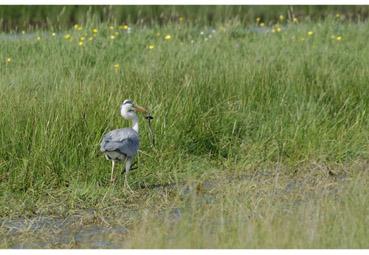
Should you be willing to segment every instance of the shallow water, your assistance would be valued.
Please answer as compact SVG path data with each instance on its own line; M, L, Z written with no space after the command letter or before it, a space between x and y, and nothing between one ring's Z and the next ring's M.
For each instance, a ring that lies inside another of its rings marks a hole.
M5 219L0 222L0 228L8 240L6 246L13 249L54 248L95 248L111 249L124 248L124 241L125 237L129 232L128 228L118 223L112 224L107 222L119 222L119 219L110 219L112 218L103 219L104 223L96 219L102 216L96 216L96 211L90 210L79 215L70 216L66 218L60 218L48 216L42 216L29 219L17 219L13 220ZM177 221L181 219L182 213L180 208L173 208L167 214L163 211L158 214L158 217L168 217L170 220ZM130 212L121 212L127 214L138 214L135 209Z
M88 221L88 217L93 217L93 215L75 215L64 219L44 216L31 219L3 220L1 223L1 228L5 231L7 236L11 236L15 238L20 235L29 233L32 236L31 241L24 241L18 240L16 244L10 246L10 248L44 248L69 246L78 247L103 248L119 248L111 242L113 241L112 234L116 237L121 237L129 232L126 227L118 225L106 226L96 223L84 224L84 221Z

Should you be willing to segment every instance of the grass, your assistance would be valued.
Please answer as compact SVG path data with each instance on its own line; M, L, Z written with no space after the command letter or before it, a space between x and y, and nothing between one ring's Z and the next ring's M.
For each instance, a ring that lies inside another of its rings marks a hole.
M278 21L280 15L287 17L307 17L313 20L320 20L328 16L338 14L345 15L347 19L363 21L367 19L369 12L368 6L351 6L347 5L343 6L333 5L305 6L301 5L291 6L284 5L274 6L239 5L233 6L196 6L177 5L169 6L160 6L156 5L148 6L97 6L65 5L53 6L47 5L39 6L0 6L0 28L7 31L16 29L17 31L28 30L50 29L63 31L76 23L84 23L93 21L97 22L114 23L125 23L134 24L138 26L157 25L164 25L170 22L176 22L180 21L192 24L197 24L202 26L211 25L222 22L226 22L231 19L236 19L244 25L253 23L257 17L270 23Z
M369 233L365 227L367 220L368 209L367 188L367 178L360 175L356 176L348 181L329 179L314 168L309 168L310 173L301 177L281 175L277 174L273 176L255 176L246 179L238 178L230 182L218 180L216 185L205 192L200 187L188 195L181 198L184 209L179 217L172 211L168 211L167 217L159 218L152 213L147 213L142 216L143 220L136 224L132 234L125 238L125 247L136 248L241 248L367 248L368 244L364 237Z
M368 230L366 226L368 219L368 177L367 163L355 162L351 166L338 166L334 168L346 174L334 177L327 175L328 170L318 165L303 168L304 172L297 174L290 174L282 168L261 168L252 173L227 174L221 172L212 176L208 175L194 181L189 181L185 184L153 188L137 189L133 195L126 197L121 193L120 197L113 200L103 198L96 207L92 215L82 211L74 210L64 217L66 221L78 214L78 220L69 228L59 230L51 228L36 230L31 227L33 219L29 219L20 231L9 235L5 227L0 231L1 240L0 247L63 248L89 248L98 247L96 243L110 242L108 247L123 248L277 248L368 248L367 240ZM85 239L81 239L81 233L92 226L101 226L112 229L111 234L103 235L97 231ZM114 233L115 226L127 226L129 233ZM61 205L50 199L45 205L56 208Z
M243 25L235 20L206 27L181 22L158 26L120 28L116 25L87 23L82 26L52 36L51 32L40 30L32 34L0 35L0 50L0 180L0 215L4 218L33 217L37 215L59 215L65 217L79 210L95 208L113 222L129 226L129 235L124 237L124 247L296 247L300 248L349 247L368 247L366 228L367 200L368 112L369 97L367 93L369 52L366 42L369 33L368 22L353 23L334 17L319 22L301 21L295 23L284 20L277 26ZM135 194L127 194L122 189L122 178L113 186L109 185L110 165L99 153L99 141L106 130L131 125L119 116L119 106L125 98L131 98L150 109L153 115L157 145L151 148L148 136L148 127L142 117L140 123L141 149L138 169L128 177ZM130 220L122 216L122 208L138 209L139 213ZM4 232L2 247L9 247L18 240ZM173 223L173 216L157 216L169 214L173 208L181 208L180 220ZM189 192L183 192L183 186L189 185ZM210 188L202 188L211 179ZM280 32L271 32L279 26ZM98 29L95 37L92 28Z

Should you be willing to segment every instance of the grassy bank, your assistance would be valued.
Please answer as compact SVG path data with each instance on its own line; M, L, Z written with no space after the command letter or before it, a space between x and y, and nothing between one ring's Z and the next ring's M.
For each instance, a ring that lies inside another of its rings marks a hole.
M246 27L235 21L208 27L181 22L160 26L141 27L105 24L93 25L92 21L64 32L40 31L34 33L0 34L0 57L0 179L0 215L7 218L30 217L37 215L70 215L73 211L91 208L106 208L118 203L120 208L133 207L140 209L157 205L163 210L174 207L185 208L178 228L169 230L172 224L149 220L155 213L142 216L149 224L131 224L132 233L124 245L131 247L145 246L176 247L231 247L236 246L267 247L330 247L340 243L341 238L349 238L342 245L361 247L366 245L364 239L348 236L349 227L357 227L366 220L359 212L365 213L367 201L359 193L366 194L366 181L361 172L365 172L368 155L368 111L369 97L367 92L369 52L366 40L369 34L368 23L350 23L337 16L319 22L280 19L278 25L260 21ZM119 106L125 98L131 98L152 110L157 144L154 148L150 146L147 125L142 117L140 124L142 145L139 157L139 168L129 176L131 186L137 193L132 195L122 191L122 177L113 188L109 185L110 165L97 151L102 134L108 130L129 125L119 114ZM179 187L189 181L201 182L215 177L213 201L209 206L197 206L199 197L190 198L194 206L179 199L180 190L157 192L151 187L171 183ZM313 180L307 191L309 202L287 207L297 196L305 196L304 188L274 199L270 194L278 191L278 175L284 176L283 188L293 179ZM251 178L228 185L223 180L267 171L264 185ZM302 217L302 226L311 226L311 219L316 227L296 235L294 227ZM323 238L331 226L338 235L324 242ZM335 193L331 193L331 185L339 188L340 200L330 200ZM136 243L135 234L148 233L144 243ZM163 241L168 231L175 236L172 243ZM193 228L178 232L187 222L193 222ZM207 239L215 230L216 236L217 244ZM348 176L342 184L335 179L343 175ZM338 211L344 219L342 224L336 219ZM276 231L267 232L268 226L276 226ZM194 215L204 215L200 223ZM143 191L149 194L137 199ZM360 228L363 238L367 232ZM279 235L282 228L287 234Z

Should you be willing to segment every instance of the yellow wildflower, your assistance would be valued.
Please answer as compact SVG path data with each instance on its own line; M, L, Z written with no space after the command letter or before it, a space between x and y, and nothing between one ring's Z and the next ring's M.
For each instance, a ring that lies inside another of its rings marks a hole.
M114 34L116 36L120 35L118 34L120 33L116 31Z
M27 33L23 30L20 32L23 34Z
M280 21L283 21L284 20L284 16L282 15L280 15L279 18Z
M293 21L294 23L298 23L298 19L295 17L294 16Z
M52 36L55 37L56 35L55 31L54 33L53 31Z
M151 44L149 45L148 46L149 49L154 49L156 47L152 44Z
M114 30L114 26L110 26L109 28L110 30Z
M65 36L64 34L64 39L67 40L71 39L71 35L70 34L66 34Z
M116 73L117 72L120 70L120 64L116 63L118 64L114 64L113 66Z
M180 16L182 17L179 17L179 21L182 22L184 21L184 17Z
M93 40L93 37L89 37L88 40L91 41Z
M261 27L264 27L265 25L262 21L260 24Z
M80 36L80 41L84 41L85 39L86 38L82 36L81 38Z
M9 57L7 58L6 59L6 63L9 63L13 60Z
M81 40L79 43L79 46L83 46L84 44L83 40L82 42Z
M74 29L79 31L82 30L82 26L78 24L75 24L74 27Z
M80 24L75 24L74 27L75 30L80 30L78 31L82 30L82 26L78 25Z
M342 36L337 36L336 39L337 41L341 41L342 40Z
M110 37L111 40L114 40L115 38L114 34L113 36L112 34Z
M272 33L275 33L276 32L275 28L272 28Z
M261 19L260 17L257 17L256 20L257 23L259 23Z
M95 35L98 31L98 29L94 28L93 30L92 28L92 31Z
M128 30L129 26L128 28L128 25L124 24L126 25L120 25L119 28L121 30Z
M336 18L340 18L340 14L338 12L336 15Z
M307 36L312 36L313 35L313 31L309 31L307 34L309 35Z
M39 36L37 36L37 40L40 41L41 39L41 37Z
M276 30L277 32L281 32L281 28L279 27L277 27Z
M171 35L167 34L164 38L166 40L171 40L172 36L171 38Z

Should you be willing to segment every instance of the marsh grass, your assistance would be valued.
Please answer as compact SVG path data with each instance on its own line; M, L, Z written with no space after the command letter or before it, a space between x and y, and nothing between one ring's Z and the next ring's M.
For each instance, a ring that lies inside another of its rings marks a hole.
M185 183L138 189L125 200L116 198L112 201L107 200L103 206L96 206L91 214L86 210L71 210L62 218L65 223L76 217L75 221L64 227L47 227L39 229L33 228L36 218L29 218L22 228L15 230L5 226L0 233L1 239L0 247L49 248L206 248L368 248L367 238L368 232L366 225L368 212L367 163L357 162L349 166L335 166L336 176L327 174L328 170L319 165L303 167L301 174L291 174L288 169L266 167L253 172L228 174L223 172L216 175L205 174L196 180L189 180ZM116 231L116 226L126 226L128 231ZM111 187L106 193L112 193L120 187ZM53 206L49 201L44 204Z
M335 246L362 247L368 244L362 239L367 234L360 224L365 224L366 202L366 180L355 167L344 170L352 177L342 186L340 202L330 200L334 195L324 193L327 185L340 186L330 180L328 174L341 174L338 166L351 166L353 162L364 162L358 169L365 171L365 163L368 157L368 105L369 49L366 42L369 32L367 23L350 23L332 18L318 23L283 24L281 33L271 33L271 27L245 27L236 21L221 23L213 27L201 27L187 23L134 28L129 32L114 28L118 33L114 40L110 39L111 31L106 23L98 25L98 35L91 41L86 40L92 35L93 23L86 24L81 31L71 30L53 36L47 31L1 40L0 63L0 178L1 200L0 215L7 218L30 217L37 215L70 215L76 210L109 208L113 203L123 208L143 209L153 203L164 209L181 205L185 208L182 220L175 224L154 220L156 213L141 215L146 224L131 224L133 231L126 240L125 247L331 247ZM139 155L139 169L132 172L128 179L137 194L129 195L122 190L122 177L112 188L109 184L110 165L99 153L99 141L106 130L130 125L119 116L119 106L125 98L131 98L152 110L157 143L154 148L150 146L147 125L142 117L140 124L141 148ZM201 196L190 199L188 204L177 203L179 189L174 189L170 196L149 188L143 189L146 196L140 197L142 187L152 187L169 184L178 187L187 181L216 177L218 183L212 205L198 206ZM312 176L317 166L324 178L320 184L310 186L308 194L313 196L301 205L288 207L294 196L303 196L304 189L297 191L302 193L274 198L276 169L283 169L285 181L295 176ZM273 179L264 179L265 185L245 181L223 186L222 177L262 172L272 168ZM82 35L85 39L82 47L78 45ZM326 238L331 229L336 235ZM163 39L168 33L173 39ZM72 39L63 39L69 33ZM344 220L340 223L337 214Z
M339 179L326 176L317 168L310 168L310 174L294 176L281 174L277 171L270 175L254 176L246 178L239 176L231 180L219 181L208 189L198 187L182 198L182 205L181 210L167 210L167 217L158 217L155 213L143 212L142 221L136 224L131 234L124 239L124 247L137 248L210 248L355 248L364 248L368 246L365 237L368 233L365 224L368 213L367 186L367 178L361 174Z

